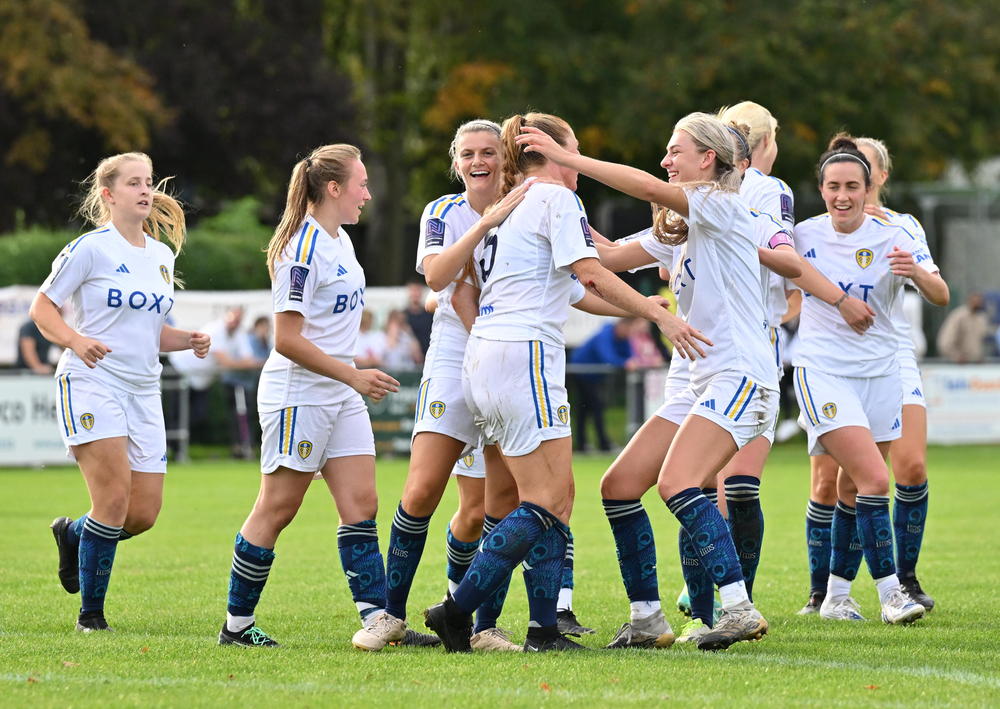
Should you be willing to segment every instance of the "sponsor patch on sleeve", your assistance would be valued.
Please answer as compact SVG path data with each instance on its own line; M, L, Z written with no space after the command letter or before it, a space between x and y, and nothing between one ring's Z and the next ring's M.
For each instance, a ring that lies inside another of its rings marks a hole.
M783 193L780 197L780 207L782 220L787 222L790 224L794 224L794 214L792 200L792 196Z
M425 243L426 247L430 247L443 246L445 230L445 223L442 219L432 218L427 221L425 237Z
M589 227L586 217L581 217L580 220L582 230L585 242L588 247L594 247L594 243Z
M309 269L302 266L291 266L288 299L291 301L303 302L303 293L307 277L309 273Z

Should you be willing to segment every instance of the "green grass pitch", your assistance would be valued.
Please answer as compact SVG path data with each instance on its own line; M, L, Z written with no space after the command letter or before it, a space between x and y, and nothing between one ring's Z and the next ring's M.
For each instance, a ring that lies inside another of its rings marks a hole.
M593 653L453 656L436 649L392 648L364 655L349 645L357 621L336 552L336 515L324 485L314 484L299 515L280 540L272 575L258 610L259 624L284 645L278 651L217 646L216 635L223 620L233 537L252 505L258 486L256 466L248 463L201 463L171 468L159 524L148 534L120 545L106 611L115 633L85 636L72 631L79 599L65 595L56 579L56 553L47 525L57 514L77 515L86 509L85 488L75 468L0 471L0 693L4 706L381 706L432 707L645 706L673 702L690 706L995 706L1000 704L1000 647L996 609L1000 584L999 447L931 448L931 510L920 569L923 585L939 602L934 612L913 627L889 627L879 623L875 589L863 569L853 592L872 621L852 625L796 616L809 590L803 536L809 470L801 442L776 448L765 473L763 496L767 528L755 596L772 629L766 639L709 655L681 645L661 651L597 651L627 617L628 606L617 569L611 535L599 504L598 481L609 460L580 457L576 463L578 498L572 526L576 539L576 613L599 631L584 640ZM452 487L435 518L408 609L414 626L422 630L422 610L445 592L443 533L456 501ZM677 560L676 523L653 493L645 499L657 534L661 593L669 620L679 629L682 620L672 604L682 583ZM382 550L407 467L405 461L379 460ZM501 624L522 639L527 617L522 583L516 575Z

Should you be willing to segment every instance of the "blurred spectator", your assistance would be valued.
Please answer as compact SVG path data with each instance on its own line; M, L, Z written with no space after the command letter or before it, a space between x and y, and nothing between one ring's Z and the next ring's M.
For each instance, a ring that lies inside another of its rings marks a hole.
M19 329L16 365L17 369L26 369L38 374L50 374L55 370L49 363L49 356L51 344L41 333L34 321L29 318Z
M615 367L632 367L633 352L630 341L638 326L644 328L642 322L632 318L625 318L604 326L571 353L569 363L576 365L611 365ZM587 419L593 419L597 437L598 447L601 451L610 451L611 443L605 429L604 414L605 404L603 391L606 379L606 374L590 373L580 373L570 375L577 392L576 421L573 427L576 448L584 451L587 447Z
M652 328L648 327L646 321L636 320L631 328L628 341L632 351L632 355L629 360L629 366L636 368L657 368L665 365L665 359L653 336L653 328L659 335L659 331L654 324Z
M405 312L407 324L419 343L422 354L426 355L429 346L431 329L433 324L433 313L428 311L425 306L425 286L420 280L411 280L407 285L407 303Z
M985 341L990 336L992 327L986 312L984 299L982 293L974 292L969 295L965 303L951 311L942 324L937 337L937 344L940 355L955 363L977 363L985 360Z
M255 319L251 330L248 334L248 341L251 354L256 360L266 361L270 354L272 348L271 335L271 318L268 316L260 316Z
M389 313L385 328L383 365L389 373L403 371L418 371L424 358L420 345L407 322L406 314L399 310L394 310Z
M355 357L355 365L360 369L382 367L386 348L386 336L384 332L373 329L374 318L371 311L365 309L361 316L360 326Z

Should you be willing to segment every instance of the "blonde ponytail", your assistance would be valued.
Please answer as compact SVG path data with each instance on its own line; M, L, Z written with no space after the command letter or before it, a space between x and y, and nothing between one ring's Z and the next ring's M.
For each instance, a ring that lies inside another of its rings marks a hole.
M332 181L344 185L349 178L354 161L361 159L361 152L357 147L347 144L333 144L319 147L312 151L309 156L295 164L289 183L284 212L266 250L266 260L270 276L274 277L274 267L287 245L304 221L310 206L318 204L322 201L327 184Z

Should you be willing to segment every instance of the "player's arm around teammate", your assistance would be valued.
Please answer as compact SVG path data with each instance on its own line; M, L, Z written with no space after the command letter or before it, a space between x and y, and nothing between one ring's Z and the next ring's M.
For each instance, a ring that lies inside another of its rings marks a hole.
M735 452L762 432L770 410L776 406L777 379L765 334L760 328L764 318L757 243L751 241L748 209L734 194L739 186L735 136L719 119L705 114L692 114L677 123L662 164L671 179L683 184L666 183L640 170L572 154L529 129L520 141L559 163L579 171L636 198L656 203L668 209L658 218L657 231L674 244L685 243L686 253L680 264L681 271L690 270L690 281L679 299L690 323L703 328L716 345L705 360L694 360L691 371L692 407L677 431L657 477L659 492L693 539L708 540L701 551L720 591L725 611L719 625L699 641L699 648L714 649L767 632L767 624L748 599L735 548L721 515L702 492L702 483L717 473ZM739 351L742 370L738 371L726 359ZM737 276L745 286L734 290L726 281ZM752 401L754 412L740 422L741 418ZM720 403L726 411L720 414L715 408Z
M117 544L152 527L160 511L167 452L159 384L159 352L191 348L203 358L211 345L207 335L177 329L164 324L174 296L174 258L184 241L184 213L178 203L153 183L152 161L143 153L125 153L104 159L85 183L88 189L79 213L96 228L69 243L54 261L52 272L31 304L31 315L46 338L66 349L56 370L61 435L87 483L92 509L75 520L60 516L51 525L60 556L59 578L66 591L82 593L78 631L108 630L103 611ZM71 299L78 315L75 329L63 320L59 307ZM172 243L173 249L160 242L162 236Z
M403 639L406 622L385 613L385 572L374 519L377 509L373 433L362 395L377 400L398 389L398 381L376 369L358 370L352 365L364 302L365 277L343 225L356 223L366 202L372 198L360 152L355 146L340 144L319 147L293 168L284 213L268 248L267 261L271 275L275 314L275 347L263 368L257 397L262 426L261 485L257 501L236 537L230 580L226 621L219 635L220 644L271 646L277 644L256 626L254 612L270 571L277 537L296 515L315 472L323 476L341 519L337 534L339 557L364 627L378 627L392 639Z

